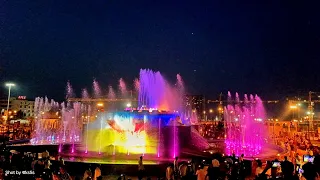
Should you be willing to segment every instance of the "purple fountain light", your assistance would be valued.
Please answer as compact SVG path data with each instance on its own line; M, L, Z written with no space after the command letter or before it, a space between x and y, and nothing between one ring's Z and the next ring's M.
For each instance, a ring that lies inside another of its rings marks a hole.
M174 157L179 156L179 149L181 144L179 138L180 134L182 128L178 127L183 123L188 125L187 121L197 119L196 112L190 111L186 112L183 102L185 99L184 84L182 78L179 74L176 77L176 82L171 84L158 72L146 69L141 69L139 79L134 80L134 90L138 95L138 105L130 110L118 111L124 104L117 101L128 98L128 89L122 77L119 81L119 88L116 92L110 85L108 89L106 104L108 108L102 110L97 112L95 101L90 102L90 97L95 100L104 102L104 94L107 90L100 88L99 84L95 79L93 82L93 91L90 95L86 89L82 89L81 96L85 100L81 102L73 102L68 98L74 98L75 94L70 83L67 83L66 94L67 102L59 104L46 98L37 98L35 104L35 113L38 118L35 122L37 133L33 142L59 144L58 152L76 153L80 152L77 143L81 140L83 140L82 148L84 153L96 152L103 155L106 148L112 145L113 147L112 155L116 155L116 148L119 153L133 154L138 152L142 155L148 155L152 154L158 157L167 156ZM199 140L200 137L194 129L191 133L193 138L190 143L196 142L206 144L206 143ZM129 140L126 142L122 139L117 139L118 133L122 133ZM154 120L146 117L153 117L155 113L160 118ZM131 143L138 140L137 147L142 148L142 151L136 149L136 144ZM142 113L147 113L142 122L140 115ZM136 135L125 135L129 130ZM70 144L70 149L66 150L66 144ZM122 151L123 147L127 148L127 152ZM93 137L93 133L98 133L97 137ZM134 121L139 123L131 123L126 121ZM111 133L111 137L103 135ZM134 103L136 99L131 95ZM107 146L105 140L109 140ZM119 118L124 121L118 122ZM140 123L144 126L139 128ZM81 130L86 127L86 131ZM138 128L137 132L134 128Z
M245 100L241 101L237 92L233 100L230 92L228 92L228 104L224 110L224 117L226 128L226 141L225 139L226 147L226 154L234 154L238 155L243 154L246 156L254 156L259 154L264 144L265 134L265 128L264 124L265 116L265 111L261 100L258 96L249 95L251 96L244 95L244 99Z
M183 109L184 92L184 88L183 81L180 75L177 75L177 81L175 86L171 86L163 77L160 72L155 72L151 70L145 69L140 69L139 88L139 108L151 108L161 110L172 111L179 114L180 116L184 114ZM173 120L172 127L173 125L172 150L172 156L174 157L178 156L178 146L179 142L177 132L178 134L177 127L178 123L177 120Z
M178 80L180 86L182 85L182 87L171 86L163 77L160 72L154 72L151 70L145 69L140 70L139 93L139 107L143 107L159 109L164 110L177 111L183 107L181 107L182 103L181 101L184 97L184 92L180 91L183 87L181 76L179 74L180 81Z

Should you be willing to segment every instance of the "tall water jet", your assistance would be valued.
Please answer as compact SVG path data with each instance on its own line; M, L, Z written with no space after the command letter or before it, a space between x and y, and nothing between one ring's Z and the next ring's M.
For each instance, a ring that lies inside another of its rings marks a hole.
M108 98L111 99L115 99L116 97L116 95L114 91L112 86L110 85L108 89Z
M140 76L139 97L138 99L139 103L139 107L155 108L156 109L176 111L181 108L181 103L179 102L181 98L181 96L185 96L180 94L176 87L172 87L163 77L160 72L154 72L151 70L146 69L142 69L141 71L140 69Z
M101 90L101 89L98 82L97 83L96 79L94 79L93 84L93 90L94 98L101 98L102 95Z
M75 97L75 94L72 87L71 83L69 81L67 82L66 91L66 99L67 99Z
M157 157L160 157L161 145L161 118L159 118L158 123L158 146L157 153Z
M119 82L119 87L121 94L122 98L126 98L128 95L128 93L126 85L122 77L121 79L120 77Z
M139 79L136 78L134 81L134 86L135 92L139 93L140 83Z
M102 130L103 126L103 122L101 118L100 123L100 133L99 146L99 156L101 153L102 143L101 145L102 141L102 133L103 131Z
M177 95L176 99L177 103L177 109L176 109L179 113L181 117L181 119L186 119L188 118L184 116L185 114L185 108L184 104L185 100L185 89L183 80L180 74L177 74L177 78L176 87Z
M184 114L178 110L182 110L182 105L184 94L184 88L182 79L180 75L177 76L177 82L176 86L172 87L163 77L159 72L154 72L151 70L145 69L140 70L139 97L138 99L139 107L144 108L149 108L163 110L169 110L180 115ZM178 136L177 125L179 124L176 119L172 119L172 124L171 122L172 130L172 154L175 158L178 154L178 143L179 145Z
M226 150L228 155L234 153L237 155L243 154L246 156L254 156L259 154L264 144L265 134L265 129L263 121L265 120L265 113L263 105L261 99L257 96L250 95L249 100L247 95L244 95L244 99L245 100L241 101L237 92L233 101L232 97L230 92L228 92L228 104L225 108L224 113L224 117L227 131L226 134Z
M87 112L87 116L85 117L86 121L86 142L85 153L88 153L88 138L89 126L91 114L91 107L90 105L86 108Z
M81 95L83 99L87 99L90 98L89 94L86 88L84 88L83 90L82 88L82 91Z

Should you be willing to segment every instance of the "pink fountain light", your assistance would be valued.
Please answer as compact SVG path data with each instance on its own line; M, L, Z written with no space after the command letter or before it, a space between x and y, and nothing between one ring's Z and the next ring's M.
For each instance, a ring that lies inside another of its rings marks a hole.
M82 89L82 91L81 95L83 99L87 99L90 98L89 94L87 90L88 89L83 88L85 89Z
M226 128L226 138L225 142L226 146L226 153L229 155L234 154L239 155L243 154L248 157L252 157L258 155L261 151L264 144L265 138L265 128L264 124L265 116L265 111L261 99L257 96L250 95L250 97L244 94L244 99L245 100L241 101L237 92L233 100L229 91L228 93L228 104L224 110L224 117Z
M116 97L116 95L114 91L112 86L110 85L108 89L108 98L111 99L115 99Z
M123 98L127 97L128 94L126 93L128 93L127 89L126 84L123 79L124 78L120 78L119 81L119 87L121 94L121 95Z
M98 82L94 79L93 84L93 90L94 98L101 98L102 95L101 90L101 89Z
M66 90L66 99L75 97L75 94L72 87L70 82L68 80Z

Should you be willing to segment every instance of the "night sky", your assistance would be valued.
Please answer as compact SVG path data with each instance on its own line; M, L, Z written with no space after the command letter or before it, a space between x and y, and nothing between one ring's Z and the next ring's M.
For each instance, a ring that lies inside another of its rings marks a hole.
M244 93L257 93L265 99L277 99L290 94L306 93L310 90L320 91L320 4L303 1L232 1L222 0L200 1L151 1L144 0L140 1L102 0L97 1L47 0L1 0L0 7L0 82L13 81L19 86L12 91L16 95L26 95L30 97L47 95L52 98L60 99L64 97L66 83L69 79L79 95L82 87L91 89L93 77L97 79L104 89L110 84L116 87L118 79L123 77L129 85L137 77L140 68L149 68L160 71L173 82L176 74L180 73L184 79L189 94L204 94L215 99L219 93L229 90ZM8 92L4 86L0 90L0 94L5 96Z

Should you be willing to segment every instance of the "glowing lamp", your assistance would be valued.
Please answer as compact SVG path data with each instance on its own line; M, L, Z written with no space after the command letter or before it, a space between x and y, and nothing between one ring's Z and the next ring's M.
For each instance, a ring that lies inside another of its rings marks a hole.
M298 107L294 105L289 107L291 108L289 109L296 109Z
M15 84L13 83L6 83L5 86L10 87L15 86Z

